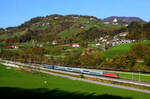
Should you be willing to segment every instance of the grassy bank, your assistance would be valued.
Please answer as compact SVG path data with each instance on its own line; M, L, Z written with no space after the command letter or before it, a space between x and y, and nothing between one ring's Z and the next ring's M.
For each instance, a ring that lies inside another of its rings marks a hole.
M119 71L105 70L100 70L92 69L95 71L106 72L110 72L119 74L120 78L125 79L134 80L138 81L139 79L139 72L133 72L133 75L132 72L127 72ZM140 73L140 80L146 82L150 82L150 74L142 73Z

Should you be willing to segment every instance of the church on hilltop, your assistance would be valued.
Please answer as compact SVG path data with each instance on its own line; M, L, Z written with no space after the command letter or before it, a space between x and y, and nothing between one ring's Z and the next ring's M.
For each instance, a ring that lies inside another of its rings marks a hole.
M118 21L116 17L114 20L113 18L112 24L117 25L118 25Z

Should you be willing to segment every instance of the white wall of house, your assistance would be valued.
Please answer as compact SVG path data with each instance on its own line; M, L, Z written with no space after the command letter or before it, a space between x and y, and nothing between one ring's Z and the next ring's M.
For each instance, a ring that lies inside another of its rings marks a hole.
M72 47L80 47L80 45L72 45Z

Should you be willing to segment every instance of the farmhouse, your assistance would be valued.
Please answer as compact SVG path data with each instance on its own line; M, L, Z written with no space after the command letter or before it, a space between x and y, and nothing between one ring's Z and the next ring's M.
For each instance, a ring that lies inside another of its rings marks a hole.
M108 39L103 39L102 42L106 42L107 40Z
M91 22L93 20L97 20L94 18L90 18Z
M119 36L122 37L126 37L128 34L128 32L123 32L125 33L120 33Z
M128 24L124 24L125 28L126 27L130 26Z
M57 44L57 40L53 40L52 43L52 45L56 45Z
M7 48L12 49L18 49L20 47L18 46L7 46Z
M100 46L102 44L98 43L97 42L96 46Z
M74 43L73 42L72 47L80 47L79 43Z

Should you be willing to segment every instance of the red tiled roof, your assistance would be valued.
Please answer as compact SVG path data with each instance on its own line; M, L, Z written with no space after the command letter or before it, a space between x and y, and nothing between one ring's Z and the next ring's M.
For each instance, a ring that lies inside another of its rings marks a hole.
M72 43L72 45L79 45L79 43Z

